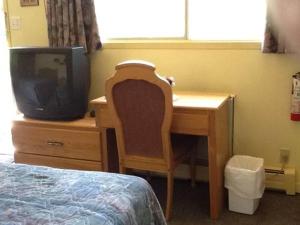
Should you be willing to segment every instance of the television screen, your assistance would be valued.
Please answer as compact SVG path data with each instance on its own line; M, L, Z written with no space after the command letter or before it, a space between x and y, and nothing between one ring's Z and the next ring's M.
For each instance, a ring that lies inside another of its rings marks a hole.
M10 48L11 70L11 75L14 94L18 108L25 116L39 119L58 120L69 120L83 117L87 109L89 85L90 81L89 66L88 60L83 48Z

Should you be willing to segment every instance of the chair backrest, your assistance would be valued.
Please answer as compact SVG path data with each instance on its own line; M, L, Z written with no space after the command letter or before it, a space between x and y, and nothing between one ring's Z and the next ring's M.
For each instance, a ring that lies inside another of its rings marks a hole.
M171 87L168 82L160 77L156 74L154 65L141 61L127 61L116 66L116 74L106 81L106 97L116 131L117 142L119 154L119 159L121 162L130 158L143 161L150 158L155 159L161 159L166 162L168 162L172 153L171 149L170 134L170 129L172 117L172 92Z

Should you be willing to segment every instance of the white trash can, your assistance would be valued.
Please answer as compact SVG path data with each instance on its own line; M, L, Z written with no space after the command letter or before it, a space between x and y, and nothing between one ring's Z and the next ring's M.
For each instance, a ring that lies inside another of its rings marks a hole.
M228 162L225 168L225 186L228 190L229 196L229 210L236 212L252 215L258 207L260 198L261 198L264 192L265 186L265 174L263 165L265 161L261 158L258 158L249 156L241 155L234 155Z

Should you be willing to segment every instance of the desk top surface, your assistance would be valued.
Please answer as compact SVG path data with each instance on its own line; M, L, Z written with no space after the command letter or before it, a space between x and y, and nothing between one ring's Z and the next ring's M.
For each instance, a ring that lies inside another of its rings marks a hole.
M173 107L176 108L187 108L202 109L215 110L221 107L231 96L230 94L224 94L193 92L175 92L173 96ZM106 104L106 100L105 96L102 96L102 97L95 99L90 102L93 104Z

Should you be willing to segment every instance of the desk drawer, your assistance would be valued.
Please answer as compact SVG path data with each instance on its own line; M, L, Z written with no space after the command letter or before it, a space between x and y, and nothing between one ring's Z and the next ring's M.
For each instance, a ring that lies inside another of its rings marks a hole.
M180 133L196 135L206 135L208 134L209 122L209 117L208 112L204 111L204 112L193 113L183 112L174 112L173 115L172 122L171 131L175 133Z
M13 142L17 152L29 153L34 154L69 158L98 161L101 161L99 133L98 131L67 130L61 129L45 128L24 126L20 125L21 126L15 126L12 130Z

